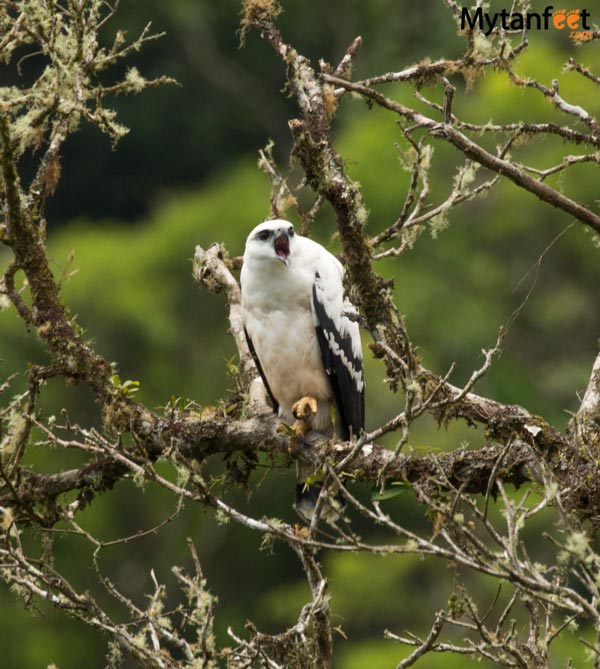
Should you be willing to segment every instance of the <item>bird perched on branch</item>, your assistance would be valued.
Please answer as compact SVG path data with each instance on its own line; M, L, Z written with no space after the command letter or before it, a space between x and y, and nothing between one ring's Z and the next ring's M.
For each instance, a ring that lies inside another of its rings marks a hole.
M356 438L364 427L364 380L361 344L356 309L344 296L343 281L344 270L340 262L322 246L308 238L297 235L291 223L284 220L270 220L255 227L247 238L241 273L242 315L248 344L275 410L284 423L291 424L296 434L303 438L311 429L331 437L335 431L344 441ZM303 516L310 517L319 494L320 482L312 481L311 473L299 469L299 480L296 486L296 507Z

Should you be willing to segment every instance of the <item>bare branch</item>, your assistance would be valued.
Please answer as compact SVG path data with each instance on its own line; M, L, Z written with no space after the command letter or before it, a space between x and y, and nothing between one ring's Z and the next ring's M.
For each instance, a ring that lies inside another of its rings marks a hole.
M427 128L433 137L449 142L469 158L499 174L508 178L516 184L535 195L540 199L574 217L597 232L600 232L600 217L592 211L528 175L511 162L497 157L493 155L448 124L438 122L386 97L370 88L325 75L325 79L350 91L356 92L384 107L415 123L418 127Z

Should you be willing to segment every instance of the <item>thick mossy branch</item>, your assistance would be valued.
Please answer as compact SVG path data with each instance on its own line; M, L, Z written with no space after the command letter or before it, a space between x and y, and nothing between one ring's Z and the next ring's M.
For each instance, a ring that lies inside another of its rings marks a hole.
M270 454L291 455L320 467L325 461L333 465L345 459L353 451L353 444L329 441L311 432L309 443L303 443L278 431L278 419L264 416L238 421L223 417L204 421L195 419L175 420L155 417L141 405L129 402L132 431L141 450L124 454L142 466L168 454L179 453L184 459L201 461L215 454L227 455L236 452L254 453L258 450ZM542 446L530 434L531 442L516 441L509 453L501 444L474 450L461 449L438 455L398 455L376 444L366 444L344 469L344 473L354 480L371 486L389 481L404 481L426 489L441 477L453 486L471 493L485 494L493 483L492 476L517 486L532 479L531 469ZM25 470L21 472L19 499L6 492L0 496L0 506L18 507L22 504L45 504L68 492L79 490L82 505L88 503L95 494L112 488L116 482L131 474L130 468L120 460L118 450L82 467L55 474L40 474ZM588 516L600 513L600 497L589 499L583 513Z

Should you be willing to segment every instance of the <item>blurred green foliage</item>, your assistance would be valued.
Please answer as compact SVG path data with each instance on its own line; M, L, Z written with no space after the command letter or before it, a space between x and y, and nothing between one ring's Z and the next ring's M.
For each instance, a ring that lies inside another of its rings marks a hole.
M223 241L234 256L242 253L246 233L268 213L268 185L252 154L274 136L281 156L287 147L286 119L294 113L279 90L284 80L280 64L254 34L244 52L237 52L237 5L232 3L152 2L124 2L121 19L136 27L148 16L169 28L169 37L139 56L142 75L175 74L185 86L147 93L145 99L122 102L122 114L134 130L114 154L83 131L67 148L61 194L50 207L50 252L57 277L65 275L63 298L97 350L116 364L120 379L140 382L137 398L151 407L164 406L175 396L212 406L228 391L226 363L236 351L227 331L224 298L208 294L193 283L190 267L195 245ZM589 234L557 212L504 181L485 198L461 206L449 215L450 226L434 242L428 232L398 261L382 261L377 269L394 280L398 303L425 364L442 374L456 362L455 383L463 383L482 362L481 349L494 345L498 330L531 291L527 304L509 332L502 356L476 389L501 401L518 402L563 427L587 381L600 330L598 309L599 253ZM211 589L218 598L218 635L224 645L228 624L241 631L247 618L271 632L294 620L309 595L300 567L285 546L260 551L261 538L242 528L217 523L210 512L190 507L163 531L102 554L102 566L123 592L140 601L151 586L150 569L169 586L173 603L178 596L169 565L190 563L184 537L194 538ZM347 638L337 637L338 669L393 667L407 651L381 638L381 631L426 630L431 616L452 595L453 573L443 563L427 558L323 554L331 589L333 611ZM457 56L460 48L450 16L433 0L412 8L392 1L312 3L285 2L281 28L301 51L335 61L358 32L366 38L358 68L363 75L401 68L422 57ZM362 188L370 212L369 231L378 231L391 223L400 211L409 179L396 146L403 138L392 116L350 99L343 99L336 144ZM28 614L3 590L0 620L3 669L44 667L52 660L62 669L104 666L102 637L35 601ZM173 512L173 500L162 490L122 482L79 516L81 524L104 540L151 528ZM559 113L538 94L508 85L504 75L489 72L472 91L458 90L454 112L466 121L556 120ZM600 110L600 100L591 85L573 73L560 74L569 46L537 33L518 70L547 83L558 76L564 97ZM294 474L262 460L252 481L253 494L229 489L226 496L250 513L294 519L291 503ZM0 313L0 379L47 357L10 309ZM90 566L90 549L79 537L56 534L57 566L70 572L77 587L94 590L109 609L115 604L99 590ZM428 418L415 425L407 450L415 452L484 443L481 432L460 424L441 430ZM382 367L367 355L367 427L375 427L398 412L403 400L385 387ZM98 419L87 393L52 382L43 397L46 416L67 407L71 417L86 424ZM449 194L458 158L448 147L435 146L431 184L434 203ZM585 202L597 197L597 175L592 166L579 166L552 182ZM562 141L547 139L515 148L518 159L546 167L560 160ZM386 502L407 526L428 531L424 511L409 490ZM76 455L54 451L31 453L29 463L52 472L78 460ZM314 226L315 238L338 251L331 212L324 210ZM583 658L576 634L566 635L557 651L557 667L569 656ZM427 657L428 668L468 666L465 659ZM387 93L414 104L411 87L387 87ZM487 581L480 589L481 602L492 603L497 586ZM576 53L586 65L598 65L597 47ZM121 218L148 208L149 214L134 224L123 225ZM25 384L22 376L14 383L14 393ZM532 527L534 543L543 528ZM74 220L54 231L66 216ZM423 90L439 100L439 91Z
M182 86L148 91L142 104L132 96L115 101L122 123L135 130L123 140L116 156L100 133L83 128L64 146L62 186L48 205L49 217L55 227L83 213L93 220L114 216L130 221L137 220L174 187L194 187L200 181L229 168L234 161L274 138L283 157L290 145L287 119L294 113L291 101L279 92L285 82L284 71L270 49L256 34L250 34L241 52L238 30L241 2L201 0L128 0L121 2L117 17L106 25L105 36L109 42L118 28L125 28L130 36L138 35L149 20L155 32L165 32L164 37L141 50L130 60L145 78L166 74L177 79ZM454 30L439 0L422 0L417 13L393 0L331 0L325 4L300 0L284 0L280 24L287 37L310 58L338 62L353 39L360 33L367 43L356 70L365 76L396 64L426 57L438 58L452 50ZM35 58L23 62L24 77L39 66ZM14 84L19 80L0 66L0 79ZM382 16L386 25L382 35Z

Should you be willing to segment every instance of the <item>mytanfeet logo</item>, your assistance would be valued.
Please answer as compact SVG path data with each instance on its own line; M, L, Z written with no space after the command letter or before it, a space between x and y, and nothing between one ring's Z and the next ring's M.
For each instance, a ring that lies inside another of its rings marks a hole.
M472 31L477 26L487 37L496 29L501 28L508 30L544 30L555 29L559 31L567 30L569 38L581 41L586 41L592 38L591 26L589 22L591 15L587 9L556 9L552 6L546 6L542 13L535 12L527 13L514 12L504 9L496 13L484 12L481 6L471 12L468 8L463 6L461 16L461 27L464 31L468 26Z

